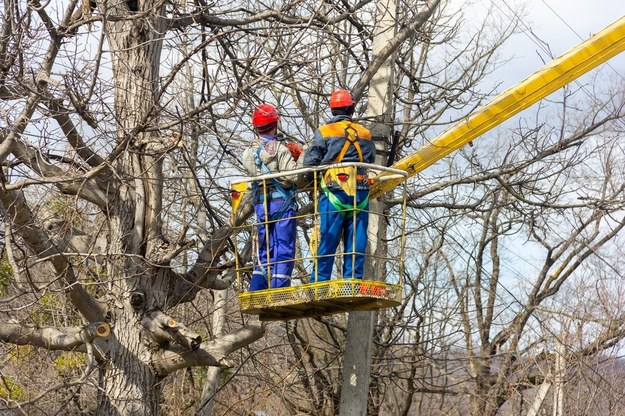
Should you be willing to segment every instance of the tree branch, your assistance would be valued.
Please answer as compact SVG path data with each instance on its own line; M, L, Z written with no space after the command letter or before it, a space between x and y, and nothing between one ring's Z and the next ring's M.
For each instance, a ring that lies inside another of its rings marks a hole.
M111 330L110 325L106 322L95 322L83 327L77 327L55 328L51 327L39 328L18 323L5 323L0 326L0 340L6 342L18 345L30 345L52 350L57 350L70 351L82 346L87 342L92 342L97 338L107 338Z
M161 311L153 311L145 315L141 322L143 326L147 329L152 337L157 343L170 342L176 343L190 350L195 350L199 348L202 340L201 336L188 330L185 326L177 322Z
M286 25L310 24L311 21L318 21L323 26L335 24L342 21L350 18L363 7L373 0L365 0L360 2L348 11L330 19L326 15L320 14L316 14L309 16L295 16L286 14L276 10L267 10L257 13L247 12L250 14L246 17L225 19L214 16L206 12L185 15L175 18L169 20L169 28L180 28L196 24L200 24L227 27L237 27L244 26L263 21L270 21L274 20Z
M264 325L260 323L245 326L234 332L209 342L203 342L197 350L189 350L183 347L177 346L173 346L166 350L162 350L154 354L152 363L156 371L162 375L166 375L176 370L194 366L209 366L232 367L233 363L227 359L229 354L261 338L265 332Z
M0 202L6 211L5 221L12 222L16 231L32 251L39 257L51 257L50 262L58 275L62 277L66 284L65 290L74 305L89 322L103 321L104 310L76 279L71 265L59 250L55 243L49 238L45 232L35 225L35 220L22 192L14 191L7 191L0 189ZM0 178L4 179L2 174Z
M424 10L416 14L414 20L402 30L397 33L393 39L389 42L387 46L382 49L379 54L373 57L367 68L360 77L357 83L352 89L352 93L355 101L359 101L363 94L365 89L370 83L374 76L385 62L401 45L405 41L416 33L430 17L439 5L440 0L429 0L424 6Z

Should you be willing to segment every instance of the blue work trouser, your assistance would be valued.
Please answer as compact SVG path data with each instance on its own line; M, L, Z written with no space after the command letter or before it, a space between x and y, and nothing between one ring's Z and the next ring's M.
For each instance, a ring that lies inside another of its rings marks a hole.
M257 232L258 244L258 253L255 266L250 284L250 291L267 289L269 279L271 283L270 288L290 287L290 280L294 265L296 230L296 224L295 215L296 205L293 201L285 208L283 199L273 200L268 203L267 210L271 221L265 221L265 207L263 203L254 204L258 222ZM273 218L274 214L282 212L279 218ZM270 247L267 251L267 242Z
M365 257L367 242L368 214L368 203L354 215L354 211L338 211L325 195L319 196L318 209L320 216L320 239L317 254L317 267L311 278L311 282L318 281L325 281L331 279L333 263L335 259L334 255L338 246L340 237L342 236L344 249L343 268L343 278L363 279ZM343 203L354 207L354 197L347 194L343 190L332 192ZM356 194L356 206L368 197L368 190L358 190Z

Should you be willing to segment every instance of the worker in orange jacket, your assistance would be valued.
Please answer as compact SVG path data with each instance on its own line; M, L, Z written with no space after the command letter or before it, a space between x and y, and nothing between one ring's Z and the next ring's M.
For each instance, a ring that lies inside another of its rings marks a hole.
M344 246L343 278L363 278L368 226L369 186L364 169L352 167L335 168L331 167L324 172L320 185L322 191L318 203L318 211L320 215L320 236L315 270L311 277L311 282L330 280L335 253L341 237ZM367 128L352 121L355 105L353 98L348 91L340 89L331 93L330 108L333 116L329 122L315 131L312 143L304 155L304 166L317 166L345 162L356 162L373 163L375 159L375 147L371 140L371 133Z

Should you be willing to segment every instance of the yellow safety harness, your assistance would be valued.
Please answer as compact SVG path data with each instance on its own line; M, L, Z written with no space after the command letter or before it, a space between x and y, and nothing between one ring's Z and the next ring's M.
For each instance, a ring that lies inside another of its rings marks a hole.
M353 204L346 204L340 201L328 188L328 184L333 183L337 184L348 195L355 196L357 189L357 181L366 181L365 176L357 173L357 167L353 166L344 167L328 168L324 174L321 183L321 188L326 196L333 206L345 216L348 212L353 211L357 212L362 210L367 204L369 200L368 196L356 206ZM345 156L350 146L354 146L358 154L359 162L363 161L362 151L359 142L359 136L357 131L351 124L351 122L347 122L347 126L344 128L345 136L345 142L341 150L335 159L333 163L340 163Z
M340 163L344 157L350 145L354 146L358 154L359 162L363 162L363 157L361 148L359 142L359 136L357 130L352 127L352 123L348 122L347 126L344 128L345 136L345 142L340 152L337 156L335 160L336 163Z

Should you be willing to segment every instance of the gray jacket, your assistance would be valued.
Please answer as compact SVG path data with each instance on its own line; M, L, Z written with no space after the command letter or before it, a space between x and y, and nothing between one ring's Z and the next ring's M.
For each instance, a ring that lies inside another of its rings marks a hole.
M269 169L270 173L286 172L296 169L296 163L287 147L272 136L259 136L251 144L249 148L244 151L242 158L244 167L251 176L263 175L268 173L256 164L256 155L260 147L262 150L258 154L260 161ZM277 181L285 188L291 188L298 179L293 176L286 176Z

